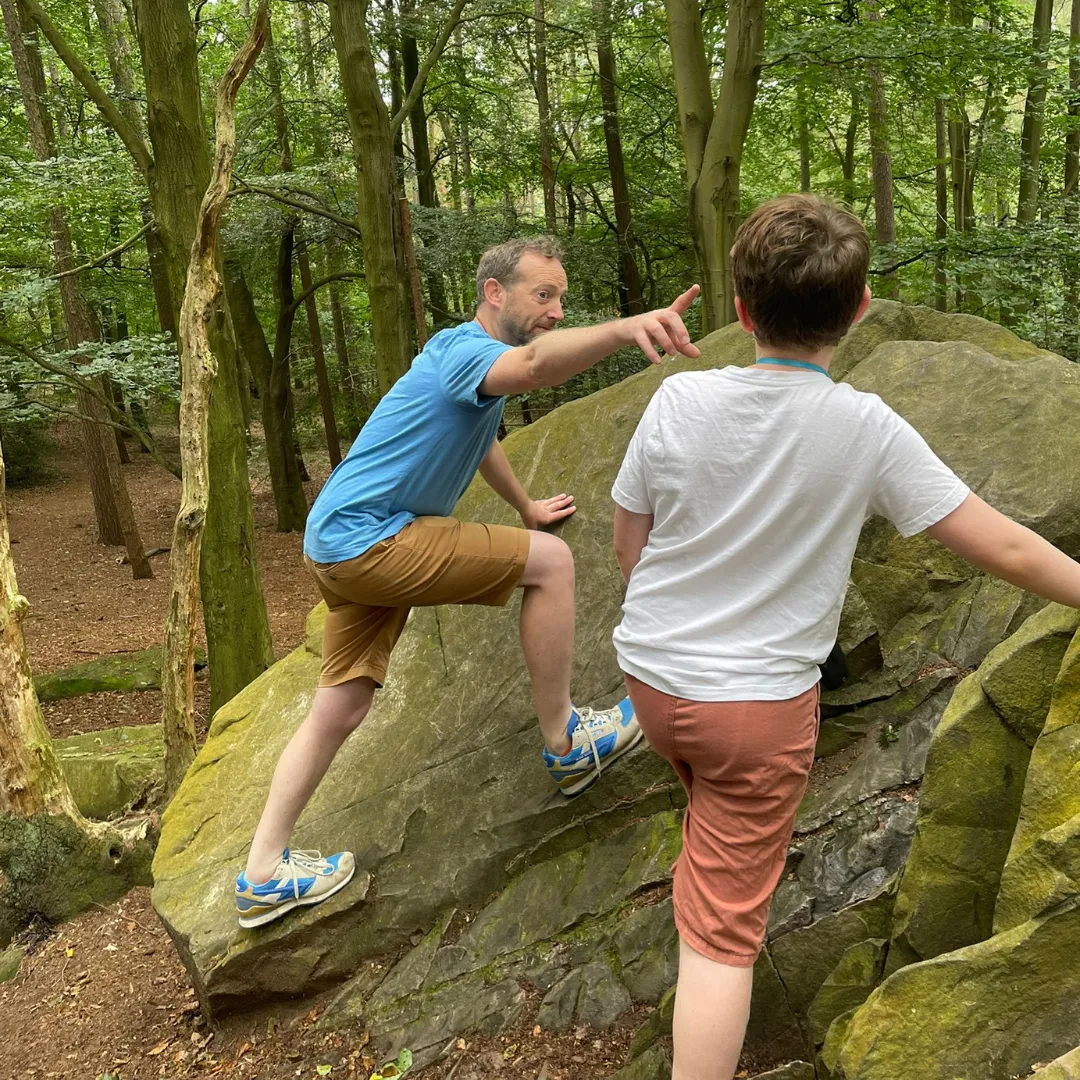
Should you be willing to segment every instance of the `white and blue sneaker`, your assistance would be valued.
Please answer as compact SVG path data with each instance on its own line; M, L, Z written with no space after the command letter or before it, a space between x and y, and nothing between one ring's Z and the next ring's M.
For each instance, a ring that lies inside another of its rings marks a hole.
M243 872L236 879L235 900L240 926L244 928L259 927L277 919L298 906L317 904L342 890L354 875L355 865L353 853L345 851L323 858L319 852L284 849L282 858L270 879L262 884L251 884Z
M629 698L625 698L612 709L600 711L587 708L573 709L566 731L572 741L571 750L561 757L553 755L545 748L543 755L545 764L552 779L564 794L569 797L580 794L598 778L603 768L634 747L643 736L636 720Z

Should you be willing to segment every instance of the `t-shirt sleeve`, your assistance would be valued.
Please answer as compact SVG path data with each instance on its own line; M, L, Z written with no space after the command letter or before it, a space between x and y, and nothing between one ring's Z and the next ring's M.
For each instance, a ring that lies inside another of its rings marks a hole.
M970 493L970 489L931 449L919 433L905 420L887 406L883 406L885 427L876 485L871 502L871 510L889 519L904 538L911 536L935 524L961 505Z
M513 346L480 334L470 334L452 343L446 350L440 362L440 373L444 391L449 400L466 407L481 407L495 398L479 395L479 388L496 359Z
M649 403L631 440L611 492L613 500L620 506L633 513L650 514L654 512L647 479L647 445L656 427L660 393L659 389Z

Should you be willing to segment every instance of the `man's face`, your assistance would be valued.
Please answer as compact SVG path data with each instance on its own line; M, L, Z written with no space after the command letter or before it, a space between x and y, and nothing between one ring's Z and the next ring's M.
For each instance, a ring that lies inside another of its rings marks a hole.
M501 289L501 302L496 307L496 319L499 340L514 346L524 345L554 327L565 317L561 302L567 288L567 277L559 260L530 251L523 254L518 264L516 280L508 287Z

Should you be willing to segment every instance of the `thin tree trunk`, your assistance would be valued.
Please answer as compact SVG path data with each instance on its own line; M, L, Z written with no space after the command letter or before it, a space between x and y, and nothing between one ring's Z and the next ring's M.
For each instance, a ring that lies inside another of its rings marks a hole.
M1040 160L1048 77L1047 72L1047 57L1053 10L1052 0L1036 0L1033 21L1031 67L1020 142L1020 178L1016 220L1019 225L1036 221L1040 183Z
M612 39L610 0L593 0L593 10L596 22L598 64L603 112L603 123L616 220L620 275L625 288L624 315L638 314L645 311L641 277L634 255L635 243L620 129L616 91L617 75ZM568 186L567 199L569 208L573 207L573 191ZM571 209L567 216L571 221L574 215Z
M462 160L462 178L465 190L464 194L466 211L471 215L475 214L476 208L475 193L473 185L471 131L468 114L464 111L458 119ZM460 26L454 32L454 48L455 64L459 83L465 84L464 60L462 49Z
M731 0L728 6L724 69L715 108L711 96L710 78L697 0L666 0L669 32L688 181L691 228L702 292L704 331L716 329L735 319L730 262L730 250L738 223L741 159L755 101L764 39L764 0Z
M211 673L211 714L273 663L273 652L257 561L253 507L247 463L247 447L236 344L225 304L219 300L216 314L209 324L210 343L218 368L209 410L210 468L209 498L199 566L200 589ZM181 309L192 245L197 236L201 195L211 181L211 166L202 111L194 28L186 0L133 0L149 108L149 132L155 154L148 176L176 310Z
M380 393L386 393L397 379L408 370L411 360L409 317L405 288L407 279L397 205L395 161L392 130L376 72L361 4L344 0L329 0L330 18L352 136L357 175L358 198L357 204L371 314L372 336Z
M315 368L316 379L330 462L333 468L340 463L342 457L333 405L333 395L329 379L315 293L311 288L313 282L306 244L301 243L297 255L297 261L300 272L302 291L308 295L304 303Z
M76 392L80 415L89 418L81 422L98 536L102 543L113 545L124 544L136 578L149 578L154 575L143 552L127 488L120 470L118 450L103 403L85 390ZM2 0L2 14L23 99L33 153L38 161L49 161L57 155L52 119L47 109L44 71L37 43L37 27L16 0ZM58 279L69 347L74 349L99 337L93 314L82 293L77 275L69 274ZM59 274L76 266L71 238L62 205L50 208L50 225L53 265ZM104 391L104 380L96 380Z
M388 71L391 95L391 111L395 116L400 111L404 94L402 87L402 58L399 46L400 38L397 16L393 0L385 0L385 7L387 18L387 39ZM396 189L399 197L405 196L405 154L403 128L399 126L393 134L393 149L396 166Z
M796 103L799 139L800 165L800 191L804 193L811 192L811 157L810 136L804 82L804 72L800 69L796 85Z
M935 238L938 248L935 258L935 307L941 311L947 310L946 242L948 235L948 194L949 182L947 168L947 129L945 100L940 96L935 99L935 143L936 151L935 174L936 207L935 224Z
M306 520L307 504L295 451L295 437L291 425L291 413L288 397L283 400L272 392L271 383L274 362L248 286L238 262L230 256L224 263L224 279L228 302L238 340L244 351L258 391L260 410L278 532L302 531ZM279 248L278 271L280 276L283 255Z
M861 104L859 96L857 83L853 83L851 90L851 108L849 122L845 132L845 146L842 164L842 171L845 197L845 201L849 207L854 206L856 194L855 189L855 155L861 110Z
M163 727L166 795L170 797L179 785L195 753L194 704L194 666L202 539L209 512L211 476L210 463L210 400L218 366L207 329L216 315L221 285L216 268L218 230L226 204L236 149L234 114L236 95L266 41L269 22L267 0L261 0L251 34L228 68L218 88L215 112L216 151L212 178L200 206L180 317L180 348L183 373L180 418L183 483L181 505L176 519L170 562L170 602L165 625L162 664Z
M556 178L552 158L553 131L549 91L547 52L547 34L545 0L534 0L534 26L535 60L534 85L539 117L540 153L541 176L543 189L546 229L553 236L557 230L556 209Z
M896 234L891 154L889 138L887 103L882 70L875 64L869 64L867 70L870 90L868 114L872 159L876 237L879 245L895 244ZM883 275L880 293L886 297L899 300L899 285L894 273ZM880 23L881 18L877 0L866 0L866 15L869 22Z

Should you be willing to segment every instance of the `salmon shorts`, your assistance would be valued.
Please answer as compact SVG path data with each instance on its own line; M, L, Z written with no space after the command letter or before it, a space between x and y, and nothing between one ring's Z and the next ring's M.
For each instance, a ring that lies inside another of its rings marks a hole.
M461 522L451 518L420 517L408 524L399 533L380 542L356 558L332 564L315 563L305 555L305 563L312 574L329 609L324 628L320 686L333 686L365 675L383 686L390 655L406 623L411 607L450 604L504 605L522 579L529 550L529 532L505 526Z
M676 925L682 941L707 958L731 966L753 966L764 940L772 895L782 874L796 814L812 767L819 720L819 686L785 701L696 702L668 695L627 674L627 687L640 726L655 751L673 766L689 794L683 825L683 846L674 870L673 902Z

